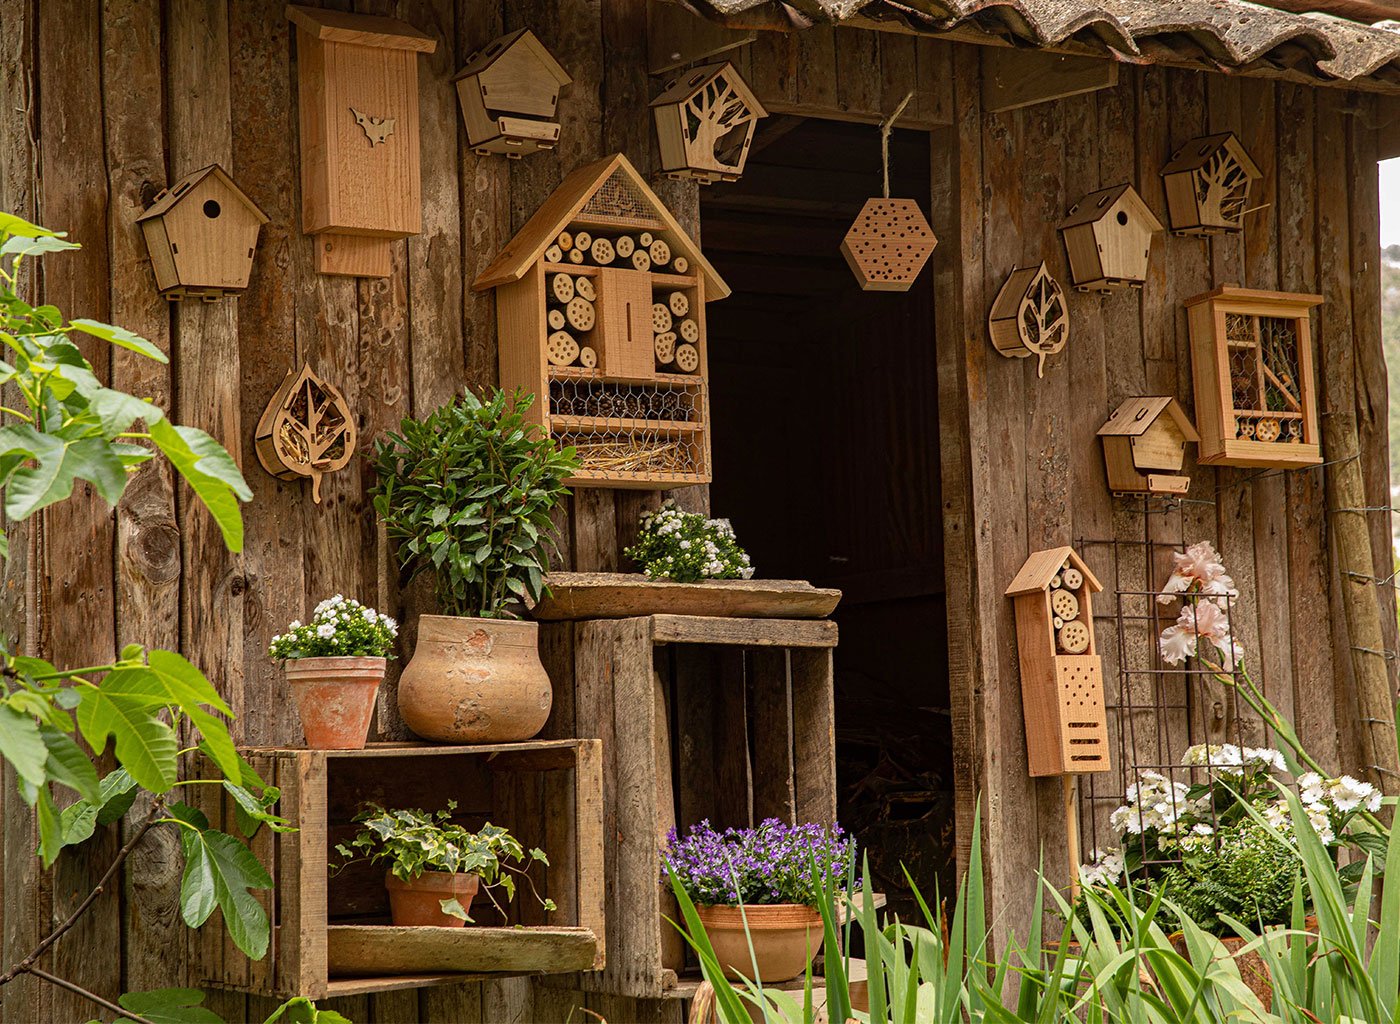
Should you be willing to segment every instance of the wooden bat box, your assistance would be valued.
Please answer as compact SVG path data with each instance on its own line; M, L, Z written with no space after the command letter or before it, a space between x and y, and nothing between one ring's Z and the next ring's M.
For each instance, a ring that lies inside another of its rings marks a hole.
M660 95L651 104L657 131L663 171L675 178L689 178L705 183L736 180L741 176L757 122L767 113L737 70L726 61L691 69L666 82Z
M1060 226L1070 262L1072 283L1078 291L1112 291L1127 287L1140 287L1146 278L1152 236L1164 229L1143 199L1129 183L1090 193L1074 205Z
M1202 235L1243 230L1243 216L1247 212L1251 184L1262 177L1262 173L1234 134L1228 132L1194 139L1182 146L1162 170L1172 231L1179 234Z
M559 98L573 80L529 28L499 37L471 57L454 78L470 146L479 154L496 153L515 158L534 152L555 147L561 130L556 117Z
M1101 663L1094 636L1092 597L1102 586L1070 546L1037 551L1028 558L1005 593L1014 601L1030 776L1036 777L1109 771L1110 766Z
M562 445L575 448L582 466L570 485L652 489L709 482L711 476L705 303L729 295L729 288L624 155L616 154L574 170L474 282L475 289L496 288L501 386L509 390L522 388L537 397L526 416Z
M907 291L924 267L937 244L937 239L917 203L914 199L870 198L842 240L841 250L863 291Z
M210 302L247 288L260 228L269 219L218 165L212 165L191 173L157 195L153 203L137 220L143 231L159 292L170 301L196 297Z
M1199 442L1200 438L1193 424L1176 399L1166 396L1133 397L1122 403L1098 432L1103 444L1109 488L1115 493L1139 493L1181 495L1189 490L1190 478L1182 474L1186 442Z
M1197 426L1201 437L1198 461L1203 464L1285 469L1316 465L1322 463L1309 311L1323 301L1320 295L1250 290L1227 284L1185 301L1191 345Z
M304 232L315 236L315 266L320 273L381 278L390 273L390 242L421 231L421 199L417 56L437 49L435 39L396 19L289 5L286 16L296 25Z

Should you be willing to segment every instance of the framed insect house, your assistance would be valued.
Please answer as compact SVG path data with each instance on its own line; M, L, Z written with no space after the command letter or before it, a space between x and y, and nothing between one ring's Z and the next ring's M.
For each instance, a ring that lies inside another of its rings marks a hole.
M1161 172L1167 196L1169 218L1173 232L1188 235L1203 235L1243 230L1243 218L1248 209L1250 189L1253 183L1262 177L1262 172L1233 133L1222 133L1191 140L1179 149Z
M1186 442L1199 442L1199 436L1189 417L1176 399L1168 396L1133 397L1123 402L1098 432L1103 444L1109 489L1116 494L1139 494L1182 495L1189 491L1190 478L1183 474Z
M767 113L740 74L728 61L693 68L666 82L660 95L651 104L656 126L663 170L672 177L689 178L705 183L736 180L741 176L757 122Z
M319 377L307 363L298 370L290 370L264 410L255 432L255 448L259 461L268 473L282 480L311 479L314 502L321 503L321 478L345 467L354 455L358 441L358 430L354 416L339 389Z
M454 78L470 146L479 154L495 153L517 158L530 153L555 147L561 133L556 111L561 94L571 85L572 78L528 28L499 37L471 57Z
M1043 261L1036 267L1014 269L1000 290L989 313L988 324L990 336L995 347L1003 356L1023 358L1037 356L1037 376L1043 378L1046 357L1064 349L1069 337L1068 307L1063 290Z
M710 436L705 303L728 296L730 289L624 155L617 154L574 170L473 284L479 290L496 288L501 386L525 389L538 396L528 415L562 446L575 447L581 466L571 485L650 489L710 481Z
M157 195L151 206L137 218L147 245L157 286L164 298L173 301L196 297L210 302L248 287L260 227L269 219L217 164L191 173Z
M1030 775L1038 777L1102 772L1110 769L1101 662L1094 638L1092 596L1103 588L1072 548L1066 546L1032 553L1005 592L1014 602Z
M421 231L421 199L417 55L436 51L436 39L397 19L289 5L286 16L296 25L300 127L303 231L315 236L315 265L318 273L382 278L390 273L391 241Z
M915 199L872 198L867 200L842 242L841 249L862 290L907 292L937 246L937 239Z
M1224 285L1185 301L1190 335L1197 425L1201 437L1198 461L1204 464L1285 469L1322 463L1309 312L1323 301L1320 295L1259 291Z
M1080 291L1112 291L1130 287L1139 288L1146 279L1152 236L1164 228L1142 198L1129 183L1090 193L1074 205L1060 226L1069 259L1072 283Z

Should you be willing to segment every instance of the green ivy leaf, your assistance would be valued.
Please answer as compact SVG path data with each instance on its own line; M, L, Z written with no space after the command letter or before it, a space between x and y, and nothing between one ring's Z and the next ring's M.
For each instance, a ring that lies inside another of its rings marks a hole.
M0 704L0 755L11 764L20 779L36 788L44 786L48 778L46 769L49 757L48 748L41 737L38 724L32 716L18 712L7 704Z
M125 1009L156 1024L225 1024L221 1017L202 1005L206 994L197 989L183 988L168 988L143 992L125 993L118 998L118 1004ZM123 1018L116 1023L122 1024Z
M104 750L109 737L115 737L116 756L139 786L157 793L167 792L177 780L178 764L178 744L173 730L155 715L165 702L149 696L106 692L103 687L86 688L77 710L78 725L89 745L99 753Z
M146 356L162 364L168 363L169 359L161 350L148 340L124 328L85 318L79 318L69 321L73 327L89 335L103 339L112 344Z
M207 433L192 427L172 425L165 419L147 426L151 437L179 473L191 486L210 512L221 531L226 546L233 552L241 552L243 541L243 524L238 501L251 501L252 493L232 457Z
M449 916L468 922L472 920L465 909L456 897L445 898L439 900L441 910Z
M183 919L191 927L199 927L207 921L216 905L221 911L230 936L241 951L254 960L260 959L267 953L270 931L267 914L249 890L271 888L272 880L250 850L234 837L213 830L199 831L185 829L181 832L187 863L181 885L181 910Z

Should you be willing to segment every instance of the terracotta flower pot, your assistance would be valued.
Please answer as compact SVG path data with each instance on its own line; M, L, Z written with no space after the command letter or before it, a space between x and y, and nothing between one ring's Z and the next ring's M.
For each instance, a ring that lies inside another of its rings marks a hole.
M308 747L315 749L362 749L365 744L379 686L385 675L386 659L382 657L333 656L303 658L286 661L284 671L295 701Z
M419 736L436 741L471 744L519 741L534 737L546 723L552 703L552 685L539 657L537 622L425 615L419 618L417 643L412 657L404 669L398 685L398 705L404 721Z
M1239 952L1248 940L1235 936L1225 936L1219 938L1226 951L1234 960L1242 981L1258 997L1266 1012L1271 1011L1273 994L1272 979L1267 965L1258 949L1243 953ZM1183 932L1170 934L1169 939L1176 951L1184 957L1189 957L1188 949ZM1316 931L1318 924L1315 916L1309 914L1305 919L1305 930Z
M765 983L787 981L802 975L823 942L822 920L817 909L804 905L781 904L746 906L742 909L728 906L699 906L697 912L727 977L735 980L741 975L752 978L756 961L759 978ZM749 946L750 938L754 949L751 957Z
M439 871L424 871L418 878L406 882L399 879L391 871L386 873L385 884L389 894L392 920L394 926L418 926L463 927L467 922L442 911L441 901L455 897L467 913L480 884L477 874Z

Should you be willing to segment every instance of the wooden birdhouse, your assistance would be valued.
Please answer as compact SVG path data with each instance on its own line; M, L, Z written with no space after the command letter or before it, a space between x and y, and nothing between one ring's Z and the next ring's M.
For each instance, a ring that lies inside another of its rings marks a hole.
M1063 290L1043 261L1038 266L1015 269L1001 288L989 313L988 326L993 344L1003 356L1023 358L1033 355L1038 357L1037 376L1043 377L1046 357L1064 349L1069 337L1068 307Z
M1060 226L1068 254L1073 285L1078 290L1112 291L1126 287L1140 287L1146 277L1152 236L1164 228L1131 184L1123 184L1088 194L1071 208L1066 219Z
M1122 403L1097 433L1102 437L1109 487L1114 493L1185 494L1189 490L1190 478L1182 474L1186 442L1199 442L1200 438L1185 411L1175 399L1167 396L1133 397Z
M1191 345L1197 424L1201 437L1198 461L1204 464L1286 469L1322 463L1312 352L1310 310L1324 301L1320 295L1259 291L1224 285L1185 301Z
M269 219L217 164L191 173L157 195L153 203L136 221L141 224L159 291L168 301L196 298L212 301L247 288L260 227Z
M530 29L521 29L498 38L470 57L466 65L454 78L470 147L479 154L495 153L517 158L529 153L553 148L558 143L560 128L556 115L559 98L573 80Z
M705 305L731 291L694 242L623 154L617 154L574 170L473 284L476 289L496 288L501 386L507 389L523 388L538 397L525 415L563 446L575 447L582 468L569 482L574 485L653 489L710 481L710 437Z
M1177 233L1200 235L1242 230L1252 183L1262 177L1262 173L1234 134L1228 132L1194 139L1182 146L1162 170L1172 230Z
M726 60L685 71L665 84L660 95L651 103L659 142L663 170L672 177L693 179L705 183L737 180L742 173L758 119L767 113L736 69Z
M872 198L867 200L855 221L843 239L841 250L863 291L907 291L922 270L938 242L915 199Z
M1103 588L1072 548L1067 546L1035 552L1028 558L1005 593L1014 601L1030 776L1081 774L1107 771L1110 767L1101 663L1094 638L1092 596Z
M315 264L319 273L382 278L390 273L391 241L421 231L421 200L417 55L435 52L435 39L396 19L289 5L285 13L296 26L304 232L315 236Z

